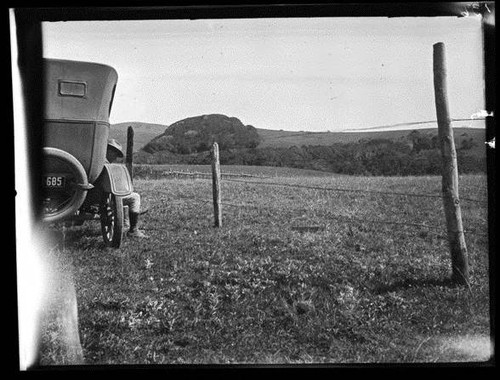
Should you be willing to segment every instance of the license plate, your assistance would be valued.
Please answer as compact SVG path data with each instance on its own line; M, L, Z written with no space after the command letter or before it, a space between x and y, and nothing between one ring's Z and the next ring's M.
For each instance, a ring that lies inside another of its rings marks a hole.
M65 186L65 177L63 176L45 176L43 182L45 187L48 188L64 188Z

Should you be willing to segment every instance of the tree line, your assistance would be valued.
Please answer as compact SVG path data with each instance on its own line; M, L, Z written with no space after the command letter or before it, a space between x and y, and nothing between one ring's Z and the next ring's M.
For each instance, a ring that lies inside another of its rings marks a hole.
M222 165L243 165L287 167L317 170L343 174L377 176L437 175L441 174L441 156L437 136L422 134L417 131L412 131L403 141L397 141L386 139L370 139L347 143L338 143L327 146L313 145L292 146L288 148L270 147L259 148L255 147L220 149L220 161ZM137 153L134 159L136 163L159 164L179 164L208 165L211 161L210 151L205 151L188 154L179 154L168 151L162 151L151 153L143 151ZM476 145L473 140L464 140L457 151L458 168L460 173L479 173L486 172L486 158L471 154L470 150Z

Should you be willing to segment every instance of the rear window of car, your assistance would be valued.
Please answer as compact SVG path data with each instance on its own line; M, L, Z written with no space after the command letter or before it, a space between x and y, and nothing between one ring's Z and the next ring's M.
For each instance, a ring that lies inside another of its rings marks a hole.
M87 85L85 82L73 81L59 81L59 95L64 96L85 97L87 89Z

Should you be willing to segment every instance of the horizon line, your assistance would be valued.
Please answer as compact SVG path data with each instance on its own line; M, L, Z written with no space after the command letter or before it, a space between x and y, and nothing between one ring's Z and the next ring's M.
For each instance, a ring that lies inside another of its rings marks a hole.
M404 128L396 129L399 127L417 125L429 124L433 123L437 123L437 120L430 120L428 121L422 121L399 123L363 128L356 129L350 128L337 131L306 131L302 130L298 131L280 129L262 128L254 127L257 129L275 131L291 132L302 133L341 133L348 132L346 133L356 132L375 131L383 129L388 129L397 128L394 130L404 130L408 128ZM176 122L169 124L154 123L150 122L136 121L128 121L124 122L111 123L111 125L126 124L131 123L150 124L168 127ZM450 119L451 122L470 121L484 121L487 119L483 117L481 118L454 118ZM465 128L479 129L481 128L467 127L462 127Z
M352 132L369 131L383 129L389 129L396 128L404 126L418 125L435 123L439 122L436 120L428 120L430 121L425 121L411 122L391 124L365 128L355 129L346 129L339 132ZM455 119L453 118L449 120L452 122L469 121L485 121L487 118L461 118ZM400 128L403 130L406 128Z

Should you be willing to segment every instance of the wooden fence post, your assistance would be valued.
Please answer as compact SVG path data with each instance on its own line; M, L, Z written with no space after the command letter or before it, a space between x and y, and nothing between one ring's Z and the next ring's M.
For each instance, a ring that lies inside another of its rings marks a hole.
M126 161L126 166L129 172L130 176L133 182L133 149L134 131L132 127L133 126L129 126L127 132L127 140Z
M435 99L438 127L438 134L440 142L442 161L442 184L443 200L452 265L452 281L459 284L469 284L469 273L468 256L463 229L458 189L458 174L457 157L449 113L447 94L445 45L441 42L433 45L433 59L434 81Z
M221 176L220 172L219 149L218 145L215 141L212 148L212 168L213 190L214 216L215 222L215 227L222 227L222 213L221 204L220 181Z

